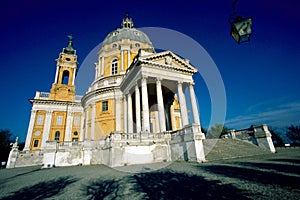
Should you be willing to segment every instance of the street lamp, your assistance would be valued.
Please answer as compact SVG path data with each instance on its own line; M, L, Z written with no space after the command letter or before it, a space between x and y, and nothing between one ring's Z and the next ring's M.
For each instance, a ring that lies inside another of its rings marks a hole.
M237 16L231 23L231 31L230 33L231 35L239 44L245 42L249 42L250 40L250 36L252 33L252 17L244 18L241 17L241 16Z
M250 37L252 33L252 17L243 17L239 15L237 15L237 12L235 6L238 1L239 0L234 0L232 7L234 11L230 16L228 20L231 26L231 29L230 34L239 44L244 42L248 42L250 41Z

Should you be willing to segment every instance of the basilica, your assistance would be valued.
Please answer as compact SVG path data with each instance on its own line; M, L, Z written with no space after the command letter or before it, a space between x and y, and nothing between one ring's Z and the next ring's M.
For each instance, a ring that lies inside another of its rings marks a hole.
M205 160L202 141L205 137L201 130L194 86L193 75L198 71L189 62L170 51L156 52L148 36L134 27L133 20L128 15L122 20L121 27L109 33L102 43L97 55L98 59L95 65L95 78L83 96L77 95L75 81L78 68L77 53L73 46L72 38L70 35L67 47L63 48L56 61L56 71L50 92L43 92L37 91L35 97L30 100L32 108L24 150L20 152L14 164L22 166L32 165L57 166L103 164L114 166L169 161L176 159L194 160L200 162ZM192 116L188 115L188 104L192 109ZM188 99L185 94L189 94Z
M32 106L25 145L22 151L17 150L16 145L12 148L7 165L8 168L27 166L40 165L44 168L56 166L91 165L102 164L113 167L149 163L174 161L178 160L200 162L205 161L204 144L205 136L201 131L198 106L195 93L193 76L198 70L186 60L170 51L156 52L155 48L147 35L134 27L133 20L128 15L122 20L121 27L109 33L102 43L97 55L98 60L94 65L95 73L94 80L83 96L77 95L75 81L78 70L77 52L73 47L72 37L70 35L67 47L63 48L56 60L56 68L54 80L50 92L37 91L33 99L29 99Z

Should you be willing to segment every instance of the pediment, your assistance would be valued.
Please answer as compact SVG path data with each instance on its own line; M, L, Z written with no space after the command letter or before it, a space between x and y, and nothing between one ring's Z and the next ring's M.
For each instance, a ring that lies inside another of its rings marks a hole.
M189 61L178 56L172 52L170 51L163 51L165 52L156 53L148 55L143 56L139 56L138 60L142 63L147 64L153 65L160 66L167 69L171 69L179 71L188 72L193 74L197 72L197 69L189 63Z

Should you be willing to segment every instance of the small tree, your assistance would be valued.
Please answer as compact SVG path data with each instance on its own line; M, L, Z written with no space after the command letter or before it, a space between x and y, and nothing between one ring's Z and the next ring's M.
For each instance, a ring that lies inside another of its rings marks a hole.
M286 136L293 142L299 144L300 142L300 126L296 126L292 125L287 128Z
M284 146L284 143L282 139L278 133L273 130L273 129L269 127L269 130L272 136L272 138L271 136L273 142L275 146L280 147Z
M229 129L225 126L222 124L218 124L217 122L217 124L209 129L207 136L207 138L221 138L221 136L226 134L227 133Z
M201 132L204 133L205 136L207 133L207 129L206 129L203 127L201 127Z
M12 134L9 130L5 129L6 130L0 130L0 161L7 161L10 150L10 144L12 141L11 136L12 138Z

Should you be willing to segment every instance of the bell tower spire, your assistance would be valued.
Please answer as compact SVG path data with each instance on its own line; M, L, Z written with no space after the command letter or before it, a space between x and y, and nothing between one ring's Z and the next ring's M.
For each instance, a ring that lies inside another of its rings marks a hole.
M68 39L69 37L68 46L64 48L60 54L58 59L56 59L56 72L54 82L50 91L50 99L52 100L65 101L74 101L75 99L75 87L74 83L78 65L76 51L73 47L73 39L72 35L68 35Z

